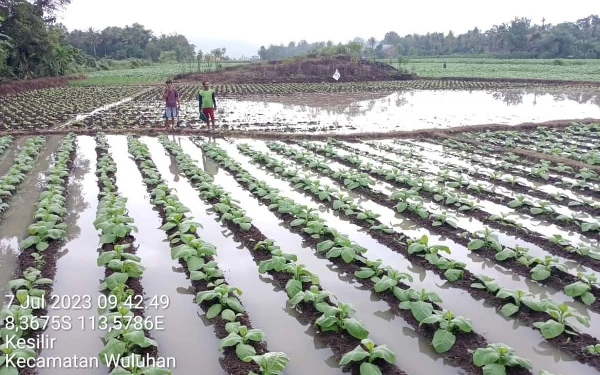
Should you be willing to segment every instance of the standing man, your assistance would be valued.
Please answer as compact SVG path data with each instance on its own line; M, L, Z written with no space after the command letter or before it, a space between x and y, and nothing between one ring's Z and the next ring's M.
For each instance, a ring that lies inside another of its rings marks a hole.
M210 88L209 82L205 81L203 83L203 88L198 90L198 94L199 108L202 113L205 117L207 126L209 126L209 119L212 124L212 130L215 130L215 125L214 110L217 109L214 89Z
M171 128L172 130L175 124L175 119L178 115L178 111L180 107L179 96L178 92L173 87L172 81L168 80L166 83L166 88L163 94L163 98L166 102L165 112L164 116L165 120L164 126L166 129L170 118L171 120Z

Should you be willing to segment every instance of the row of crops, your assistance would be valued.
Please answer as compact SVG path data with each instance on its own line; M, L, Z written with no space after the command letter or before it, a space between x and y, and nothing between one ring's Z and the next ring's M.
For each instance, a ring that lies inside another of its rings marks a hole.
M481 142L488 147L488 151L496 147L507 147L533 151L551 156L556 156L570 159L592 165L600 165L600 124L595 124L583 125L578 123L574 123L563 129L540 127L533 131L521 133L513 131L500 131L477 133L468 132L464 134L465 138Z
M177 367L158 360L188 349L183 338L170 345L160 339L159 321L147 308L157 301L145 300L149 260L140 254L149 245L135 224L147 219L131 207L150 205L160 224L154 229L166 243L172 264L158 264L163 276L179 266L187 277L190 309L198 309L204 324L213 327L215 346L222 372L231 375L301 373L308 363L317 361L317 353L303 352L288 343L294 338L270 334L270 324L259 314L293 314L318 346L331 352L326 366L343 368L355 375L420 373L418 369L435 369L440 357L449 373L488 374L585 374L600 370L600 343L596 327L600 324L600 175L576 160L536 160L514 153L497 154L457 139L350 142L331 140L321 142L221 140L217 142L198 137L165 137L108 136L101 132L94 137L66 135L51 160L26 234L19 243L17 267L6 287L8 298L0 312L1 374L31 374L34 366L43 375L44 349L15 344L53 335L65 322L47 318L57 272L71 272L61 267L59 256L71 223L65 219L70 209L67 191L76 159L86 152L77 144L95 143L95 168L90 170L99 191L93 226L97 233L95 264L105 272L97 287L106 303L95 313L105 329L85 331L103 340L96 357L108 374L177 374ZM30 137L4 162L13 164L0 179L3 210L15 205L24 180L34 169L46 138ZM234 238L240 252L249 256L241 276L229 271L220 236ZM580 145L573 152L581 152L595 143L593 129L580 126L551 136ZM130 160L148 197L131 201L128 176L118 175ZM284 300L261 295L260 308L248 298L255 281L272 284L270 293L284 294ZM378 302L390 309L385 316L366 317L363 310ZM402 351L415 338L425 343L420 355L407 355ZM0 153L6 155L14 147L15 137L0 137ZM216 221L224 233L207 233L208 221ZM555 361L538 352L540 347L565 360ZM391 335L400 324L411 334ZM504 139L502 134L488 133L484 139ZM208 160L221 170L209 173ZM357 292L341 292L347 283ZM184 185L195 194L185 194Z
M130 127L150 126L149 122L138 119L138 108L131 114L121 109L127 108L128 101L145 104L150 103L164 104L161 95L163 86L137 86L124 85L116 86L59 87L21 93L0 98L0 125L6 130L39 131L70 126L74 129L83 127L88 128L112 129L125 126ZM224 84L212 83L218 96L234 98L242 96L288 95L310 93L332 93L391 92L405 90L489 90L535 88L547 90L559 89L565 91L568 87L515 83L463 81L416 80L407 81L337 83ZM197 84L176 84L182 100L196 103L197 91L201 86ZM113 115L107 121L103 115Z

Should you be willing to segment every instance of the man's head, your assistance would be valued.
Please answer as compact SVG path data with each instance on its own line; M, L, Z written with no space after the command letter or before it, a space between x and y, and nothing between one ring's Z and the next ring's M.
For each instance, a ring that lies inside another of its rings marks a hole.
M166 83L167 90L168 88L169 90L172 89L173 85L171 80L167 80Z
M208 81L204 81L203 83L203 87L204 89L208 89L210 87L210 83Z

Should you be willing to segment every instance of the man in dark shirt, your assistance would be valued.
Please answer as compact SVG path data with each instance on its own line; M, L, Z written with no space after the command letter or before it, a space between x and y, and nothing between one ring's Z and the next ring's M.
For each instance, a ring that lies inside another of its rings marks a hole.
M172 130L175 124L175 119L178 115L178 111L180 106L178 91L173 88L172 80L168 80L166 83L166 88L163 94L163 98L166 102L166 106L164 116L165 120L164 127L167 128L170 117L171 123L171 128Z

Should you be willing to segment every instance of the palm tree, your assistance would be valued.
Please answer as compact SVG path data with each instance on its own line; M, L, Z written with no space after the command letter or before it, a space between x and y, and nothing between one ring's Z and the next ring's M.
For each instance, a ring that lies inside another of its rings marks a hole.
M95 33L97 32L91 27L87 30L87 38L93 49L94 57L97 57L96 48L98 44L99 39L99 35Z

